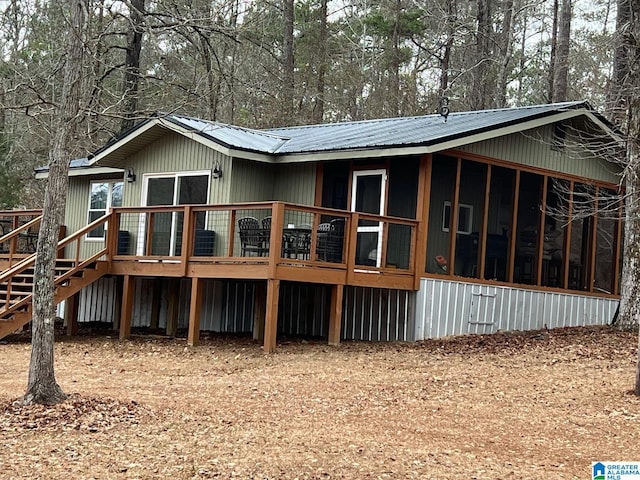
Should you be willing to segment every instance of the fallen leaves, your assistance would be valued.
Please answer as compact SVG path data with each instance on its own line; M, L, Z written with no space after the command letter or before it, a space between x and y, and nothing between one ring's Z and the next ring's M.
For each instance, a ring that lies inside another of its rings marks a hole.
M0 404L0 428L5 431L33 430L54 432L59 431L75 430L93 433L107 431L117 426L125 424L130 426L139 424L142 419L151 415L150 411L134 401L124 402L107 398L97 398L85 397L78 394L71 394L65 402L53 406L32 404L26 406L18 399Z
M23 393L29 346L14 340L0 346L3 368L0 372L0 469L2 479L192 479L215 478L265 479L500 478L586 478L593 460L624 458L640 444L640 399L628 393L635 369L637 336L603 327L460 337L415 343L380 343L346 342L337 348L328 348L325 341L282 339L275 355L262 355L260 344L247 337L210 336L198 348L187 348L183 340L139 336L123 343L104 336L65 338L56 344L56 378L65 390L74 389L67 402L53 407L23 406L10 400Z

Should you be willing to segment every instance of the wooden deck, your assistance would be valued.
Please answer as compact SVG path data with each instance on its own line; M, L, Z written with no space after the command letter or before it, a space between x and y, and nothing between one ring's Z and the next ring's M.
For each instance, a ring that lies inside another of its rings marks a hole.
M188 341L192 346L198 343L203 278L265 280L266 288L258 288L255 311L263 313L255 326L264 335L264 352L275 350L279 287L282 281L332 285L329 343L338 343L344 285L350 285L415 290L419 287L421 270L417 269L420 226L419 221L276 202L225 205L199 205L115 208L105 216L60 241L60 255L76 273L100 264L100 273L123 276L123 287L119 336L126 339L130 333L135 277L157 277L192 278L192 286ZM8 246L0 255L0 261L7 286L6 296L11 296L12 271L23 271L33 262L34 256L20 250L18 240L34 230L39 221L37 217L20 225L14 220L12 230L0 238L0 245ZM61 283L70 278L68 273L60 272ZM96 279L95 275L86 275L87 283Z

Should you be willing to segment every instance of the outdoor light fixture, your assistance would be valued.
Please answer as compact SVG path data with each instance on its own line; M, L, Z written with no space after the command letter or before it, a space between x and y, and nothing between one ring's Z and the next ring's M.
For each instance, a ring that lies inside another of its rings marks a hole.
M136 181L136 176L134 172L133 168L128 168L127 172L126 179L128 183L132 183Z
M214 179L218 179L222 177L222 170L221 170L219 162L216 162L216 163L212 171L212 176Z

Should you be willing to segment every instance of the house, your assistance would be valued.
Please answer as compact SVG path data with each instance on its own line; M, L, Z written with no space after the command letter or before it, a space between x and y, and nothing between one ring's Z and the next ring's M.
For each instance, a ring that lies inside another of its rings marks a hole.
M323 336L336 345L341 339L411 341L451 335L607 323L618 306L622 226L617 190L622 167L614 161L622 143L618 131L584 101L557 104L457 113L261 130L253 130L172 114L152 116L119 136L89 157L71 163L65 224L68 235L61 243L58 301L66 298L66 316L71 330L77 322L110 322L125 339L133 327L164 328L170 336L182 327L188 329L188 343L197 344L200 331L249 332L264 340L265 351L275 350L278 333ZM18 267L5 259L1 282L18 285L12 275L27 272L29 256ZM13 307L0 312L12 329L29 319ZM0 244L10 243L28 230L14 219L13 226L0 240ZM16 296L23 311L28 311L29 295ZM46 168L36 174L46 178ZM9 249L19 259L15 245Z

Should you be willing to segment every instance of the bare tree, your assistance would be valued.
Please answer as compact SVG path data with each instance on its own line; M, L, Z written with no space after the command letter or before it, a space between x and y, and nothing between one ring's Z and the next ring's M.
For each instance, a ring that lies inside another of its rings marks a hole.
M294 72L295 68L294 51L294 0L282 0L282 4L284 17L283 30L283 47L281 59L282 73L282 97L281 102L282 114L281 121L282 125L289 125L293 119L294 112L293 108L295 85Z
M140 59L144 29L145 0L132 0L130 4L130 27L127 37L124 77L123 96L125 100L124 107L124 117L121 122L121 132L133 126L137 114L140 78Z
M563 0L559 18L556 51L552 70L553 80L553 87L550 97L552 102L562 102L567 100L569 58L570 36L572 12L572 0Z
M24 403L54 404L64 401L67 397L55 379L54 368L54 319L55 315L54 292L54 271L56 259L58 234L65 210L69 163L73 155L75 134L83 116L80 106L83 61L87 20L87 6L84 0L68 0L69 13L67 43L67 53L64 71L64 79L62 95L56 116L54 136L50 152L49 172L34 271L32 337L32 348L27 389L23 399Z

